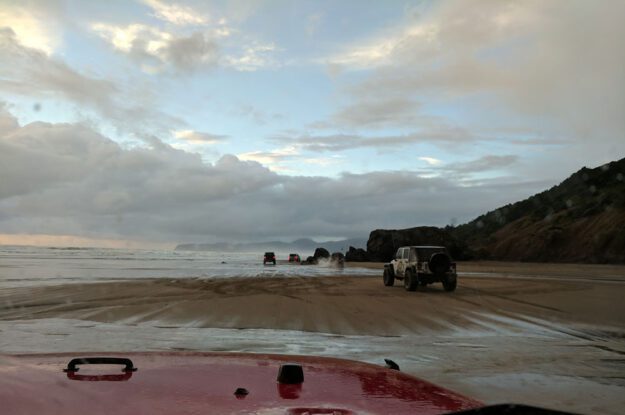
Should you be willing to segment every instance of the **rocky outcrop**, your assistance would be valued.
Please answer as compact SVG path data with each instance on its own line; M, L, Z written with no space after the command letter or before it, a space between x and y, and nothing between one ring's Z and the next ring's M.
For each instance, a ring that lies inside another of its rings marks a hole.
M411 245L427 245L446 246L451 255L455 259L467 259L469 256L469 251L466 245L455 238L451 231L452 228L425 227L426 226L399 230L387 230L379 229L371 232L367 245L367 255L370 261L386 262L390 261L399 247Z
M323 258L326 259L330 257L330 254L328 250L322 247L318 247L320 248L316 248L314 252L313 257L317 259Z
M367 251L361 248L355 248L352 246L350 246L348 251L345 256L345 260L348 262L364 262L369 261Z
M330 256L330 255L329 251L322 247L319 247L315 249L313 256L309 256L306 260L301 263L303 265L314 265L318 264L320 260L327 260Z

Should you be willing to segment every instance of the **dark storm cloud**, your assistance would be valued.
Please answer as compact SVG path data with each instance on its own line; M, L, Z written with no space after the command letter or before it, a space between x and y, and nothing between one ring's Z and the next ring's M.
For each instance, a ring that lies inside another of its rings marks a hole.
M337 178L284 176L275 173L255 162L244 161L228 154L213 164L205 164L199 156L175 149L161 142L149 148L126 149L84 125L68 124L33 123L20 127L6 109L0 111L0 233L69 234L88 237L140 239L159 242L293 238L304 236L333 236L342 237L363 236L376 227L403 227L424 224L446 224L453 218L469 219L479 213L538 190L535 183L519 183L505 194L488 187L460 187L443 178L424 178L413 172L372 172L364 174L344 174Z

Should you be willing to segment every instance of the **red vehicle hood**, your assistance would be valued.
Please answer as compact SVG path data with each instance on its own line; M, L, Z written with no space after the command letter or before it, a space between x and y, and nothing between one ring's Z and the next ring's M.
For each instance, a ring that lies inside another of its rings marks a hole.
M20 414L232 414L367 414L438 414L483 406L479 402L403 373L380 366L352 361L319 357L226 353L122 353L21 355L0 357L0 399L3 414ZM134 372L123 372L120 365L82 365L78 371L62 372L73 357L97 356L130 358L138 370ZM304 382L299 384L281 384L276 381L279 368L286 363L300 364L304 373ZM235 395L236 388L243 388L249 393Z

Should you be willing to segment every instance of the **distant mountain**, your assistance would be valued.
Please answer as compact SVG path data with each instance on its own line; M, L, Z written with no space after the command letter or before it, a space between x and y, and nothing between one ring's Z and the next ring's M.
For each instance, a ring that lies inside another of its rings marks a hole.
M402 245L433 244L443 244L451 248L453 256L458 259L485 259L519 261L556 262L625 263L625 158L593 169L584 167L556 186L522 201L506 205L480 216L468 223L455 227L438 228L422 227L399 230L376 230L371 232L367 245L367 256L369 260L388 261L397 247Z
M207 251L230 251L234 252L261 251L291 251L299 253L303 257L310 255L318 247L322 247L326 249L330 252L341 252L345 253L351 246L358 248L364 248L366 245L366 238L354 238L336 241L315 242L314 240L306 238L301 238L292 242L272 241L234 244L220 243L179 244L174 250Z

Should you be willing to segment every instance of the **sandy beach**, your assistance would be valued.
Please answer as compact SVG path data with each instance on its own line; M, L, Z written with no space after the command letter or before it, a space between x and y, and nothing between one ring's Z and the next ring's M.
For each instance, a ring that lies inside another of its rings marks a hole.
M436 284L415 292L406 292L400 282L393 287L384 287L380 276L342 276L187 279L160 279L5 289L0 292L0 319L5 335L22 336L11 331L17 322L33 331L28 322L65 321L93 323L122 325L136 330L189 328L200 329L266 329L308 333L305 342L323 342L324 336L341 341L352 351L346 357L367 359L372 350L399 361L404 370L488 402L514 401L544 405L578 412L616 414L625 404L625 300L625 267L548 264L517 264L484 262L459 264L460 276L457 292L448 293ZM353 349L353 342L371 342L367 353ZM299 342L294 334L287 342ZM58 340L66 348L68 340ZM364 264L376 268L381 264Z
M66 318L105 322L138 323L148 321L157 321L165 324L220 328L266 328L344 334L391 335L480 327L501 317L519 320L534 318L544 320L544 324L575 323L598 327L625 327L625 277L620 267L589 267L576 273L567 270L578 266L556 266L522 265L516 270L513 265L478 263L465 266L457 292L445 293L439 283L414 293L406 292L399 281L392 287L383 287L379 277L349 276L308 277L294 276L283 277L208 279L168 279L63 285L50 287L14 289L2 293L0 318L6 320L54 318Z

